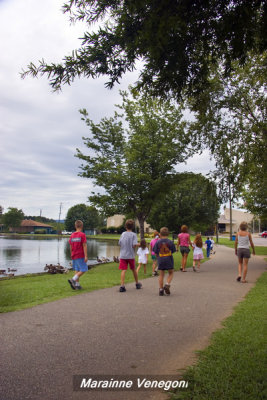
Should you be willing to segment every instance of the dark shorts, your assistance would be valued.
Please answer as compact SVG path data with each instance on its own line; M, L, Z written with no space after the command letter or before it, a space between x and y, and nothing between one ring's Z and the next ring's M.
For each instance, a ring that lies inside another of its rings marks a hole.
M136 269L135 268L135 259L120 259L119 268L121 270L127 270L128 266L128 263L130 268L132 270Z
M238 248L237 250L237 254L238 258L244 259L242 258L247 258L247 259L251 257L250 252L250 250L245 248Z
M174 268L174 266L172 265L159 265L158 268L158 270L173 270Z
M191 251L190 250L189 247L185 246L180 246L180 251L182 255L187 254Z

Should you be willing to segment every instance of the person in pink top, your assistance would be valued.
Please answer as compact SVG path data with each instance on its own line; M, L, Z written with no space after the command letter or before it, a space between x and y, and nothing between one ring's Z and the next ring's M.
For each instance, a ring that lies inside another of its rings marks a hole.
M180 251L182 255L182 261L180 270L183 272L186 272L186 266L188 255L190 251L189 244L192 248L192 243L190 240L190 236L188 233L188 227L185 225L184 224L181 228L181 233L178 235L177 250L180 246Z
M154 251L153 253L153 248L155 244L159 239L159 235L158 231L154 231L154 239L152 239L150 243L150 247L151 257L153 262L152 267L152 276L156 276L158 275L157 268L157 257L155 253Z

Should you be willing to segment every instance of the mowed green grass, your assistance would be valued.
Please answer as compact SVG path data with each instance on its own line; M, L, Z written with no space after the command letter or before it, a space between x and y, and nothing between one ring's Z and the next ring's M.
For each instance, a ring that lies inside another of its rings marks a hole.
M231 241L230 239L224 238L219 238L219 244L222 245L224 245L233 248L235 247L235 241ZM256 255L267 255L267 246L255 246L255 251Z
M237 306L233 315L226 319L223 324L223 328L212 335L211 343L209 347L199 353L199 358L196 365L187 369L182 378L190 383L187 390L181 390L171 397L172 400L262 400L267 398L266 383L267 370L266 361L266 356L267 344L266 346L267 318L266 306L267 300L267 271L258 280L255 287L249 292L244 301Z
M120 272L118 268L118 263L100 264L87 272L81 277L80 282L83 288L81 291L73 291L67 281L75 274L71 271L67 274L59 274L53 275L45 273L40 275L34 275L18 277L0 280L0 312L6 312L24 309L40 304L57 300L62 298L79 295L83 293L115 286L120 286ZM152 263L149 254L149 261L147 267L147 275L144 275L142 267L139 273L139 277L140 281L152 275ZM178 252L174 254L175 270L180 269L181 261L181 254ZM134 280L132 272L129 269L126 274L126 283L133 282ZM190 251L188 259L187 266L192 266L192 251ZM155 290L159 284L155 281Z

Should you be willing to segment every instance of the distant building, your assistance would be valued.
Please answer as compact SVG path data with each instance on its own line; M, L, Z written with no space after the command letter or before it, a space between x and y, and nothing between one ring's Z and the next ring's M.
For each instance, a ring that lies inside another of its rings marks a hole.
M117 215L119 214L112 216L107 218L107 228L114 227L119 227L123 224L124 220L124 215Z
M123 225L125 218L125 216L123 215L117 215L119 214L112 216L107 218L107 228L113 227L117 228ZM151 227L145 221L144 228L145 233L149 233L153 231ZM137 219L135 220L135 224L138 228L139 227L139 223Z
M86 235L96 235L97 234L97 230L92 228L93 229L88 228L90 229L85 229L84 232Z
M29 233L34 232L41 229L46 231L47 234L49 234L55 229L51 226L43 223L37 222L33 220L28 220L26 219L22 221L19 227L12 227L10 228L10 232L23 233Z
M238 231L239 230L239 226L241 222L245 221L249 224L252 223L253 219L254 219L254 215L248 212L244 212L240 210L232 209L232 231L233 233ZM230 211L229 207L224 209L224 214L222 214L218 220L218 229L220 233L226 232L230 232Z

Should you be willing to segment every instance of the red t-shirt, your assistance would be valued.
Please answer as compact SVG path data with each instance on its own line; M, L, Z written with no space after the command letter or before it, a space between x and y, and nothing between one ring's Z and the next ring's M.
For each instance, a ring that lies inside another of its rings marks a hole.
M82 232L75 232L71 234L69 241L71 248L71 258L74 259L84 258L85 256L84 254L83 243L86 243L86 235Z

